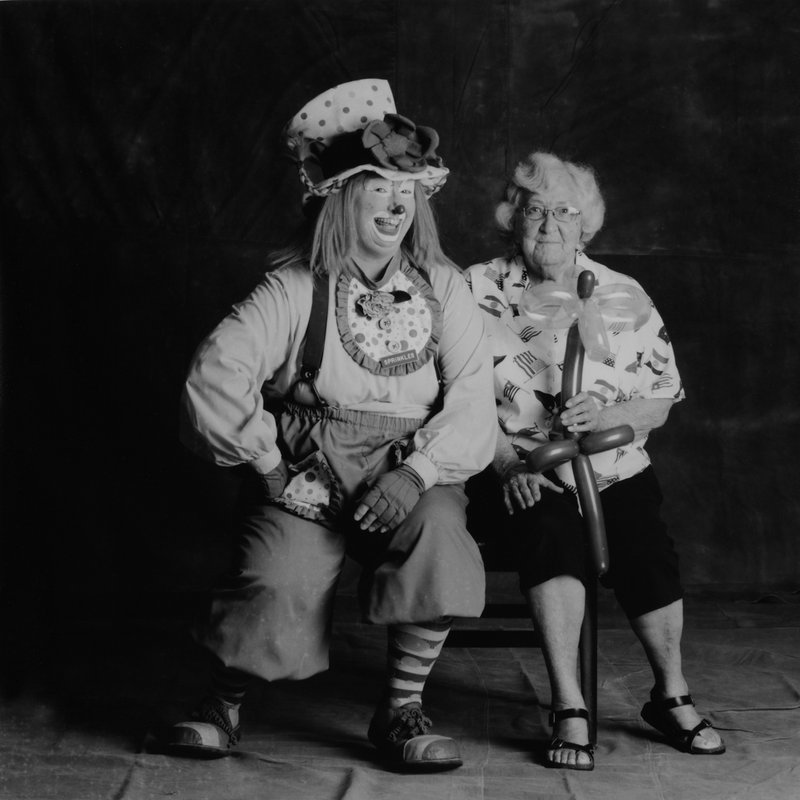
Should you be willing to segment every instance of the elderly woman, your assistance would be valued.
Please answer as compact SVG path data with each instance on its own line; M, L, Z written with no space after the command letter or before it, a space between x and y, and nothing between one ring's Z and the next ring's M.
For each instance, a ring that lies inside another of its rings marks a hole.
M421 708L422 689L442 647L453 616L479 617L484 604L484 574L479 552L466 528L464 481L491 463L495 431L476 429L474 418L494 415L491 365L485 350L484 324L460 273L442 252L428 199L446 180L434 133L396 114L389 85L384 80L360 80L337 86L310 101L288 124L285 139L299 166L310 221L305 239L281 252L261 284L202 343L192 363L184 391L185 442L199 454L223 466L241 466L247 474L234 570L214 595L210 618L197 639L217 657L210 690L191 720L175 725L168 733L168 752L203 757L225 755L239 737L239 709L249 680L303 679L327 668L332 604L346 551L362 561L361 600L366 621L388 626L388 666L385 688L369 727L368 738L392 765L411 770L448 769L462 764L455 741L428 733L431 723Z
M671 345L659 313L652 307L648 322L637 330L620 331L611 336L611 355L600 361L584 360L582 391L561 405L559 393L567 338L564 331L538 328L519 310L526 290L547 281L575 292L578 274L590 269L599 288L612 284L639 285L632 279L589 259L582 250L602 226L605 206L592 170L537 151L518 164L495 217L511 246L509 255L470 267L466 278L484 314L495 364L495 392L499 424L491 487L498 511L504 506L509 516L506 526L519 562L520 585L527 598L534 623L542 635L544 656L551 686L553 735L545 757L552 767L591 770L595 762L588 738L586 707L576 678L579 634L584 612L586 572L585 537L569 463L548 474L531 473L524 459L529 452L566 431L586 433L629 424L636 434L631 444L591 456L607 528L610 568L602 583L613 589L643 647L653 672L654 686L641 715L679 749L696 754L722 754L725 748L717 732L696 713L681 667L682 594L676 553L660 515L661 493L645 447L649 431L664 425L672 405L684 396Z

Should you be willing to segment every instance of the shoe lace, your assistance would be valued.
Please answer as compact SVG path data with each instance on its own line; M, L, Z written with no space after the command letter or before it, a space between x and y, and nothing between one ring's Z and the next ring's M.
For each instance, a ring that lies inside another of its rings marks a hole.
M417 706L408 708L401 708L398 716L396 717L387 733L387 738L391 743L403 742L413 737L426 734L432 725L431 720L426 716L420 707Z
M192 716L195 720L209 723L214 725L222 730L229 737L230 745L233 746L237 744L240 738L238 728L234 729L226 707L216 698L211 697L203 700L198 708Z

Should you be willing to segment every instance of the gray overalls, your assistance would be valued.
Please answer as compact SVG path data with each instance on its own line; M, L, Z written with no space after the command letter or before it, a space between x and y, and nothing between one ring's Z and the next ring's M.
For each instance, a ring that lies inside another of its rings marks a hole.
M484 606L485 578L480 554L466 527L466 498L462 484L436 485L424 492L416 506L397 528L385 534L361 532L352 517L356 502L375 478L401 463L404 448L425 421L335 407L318 396L314 383L321 361L328 301L328 277L315 282L314 298L299 382L277 416L280 448L292 478L282 497L273 504L248 503L239 524L234 570L228 580L214 592L209 622L196 637L227 665L267 680L306 678L328 668L333 600L347 551L364 566L359 594L364 620L375 624L421 623L452 616L479 617ZM434 357L420 367L429 370L433 381L437 380Z

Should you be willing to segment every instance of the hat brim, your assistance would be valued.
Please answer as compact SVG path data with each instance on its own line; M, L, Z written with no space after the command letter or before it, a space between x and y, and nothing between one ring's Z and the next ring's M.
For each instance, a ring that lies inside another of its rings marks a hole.
M373 164L365 164L350 168L333 177L326 179L315 184L309 178L304 168L300 166L300 176L308 194L314 196L323 197L336 193L342 189L348 179L361 172L373 172L387 179L395 181L399 180L403 181L408 180L420 181L427 196L433 196L445 183L450 170L445 167L428 166L418 172L409 172L387 168Z

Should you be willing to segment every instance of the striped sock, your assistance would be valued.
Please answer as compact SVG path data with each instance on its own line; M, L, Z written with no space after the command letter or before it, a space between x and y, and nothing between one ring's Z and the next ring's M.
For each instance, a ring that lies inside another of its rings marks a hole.
M388 678L387 693L390 707L397 708L411 702L421 703L421 698L426 680L441 651L452 624L452 618L444 618L437 621L417 624L403 624L390 626L388 632Z

